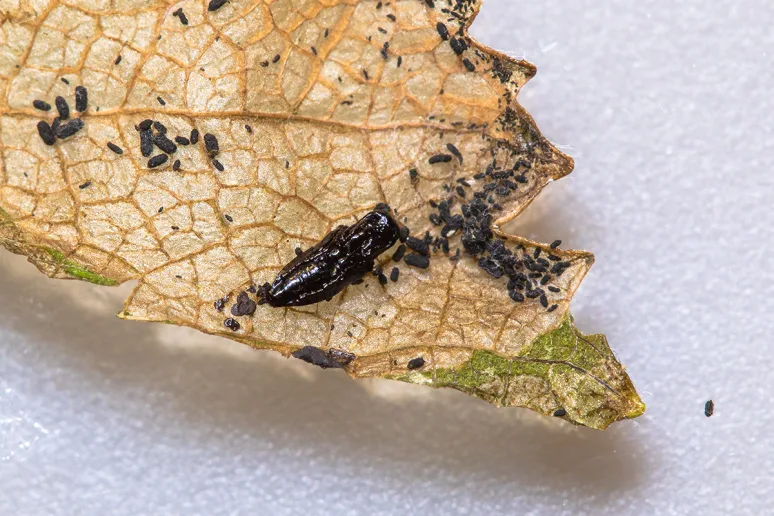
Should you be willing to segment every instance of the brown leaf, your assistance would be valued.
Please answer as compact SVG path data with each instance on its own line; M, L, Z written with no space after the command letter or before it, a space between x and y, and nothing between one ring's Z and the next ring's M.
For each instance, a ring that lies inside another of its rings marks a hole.
M570 173L574 163L541 136L530 116L516 102L517 91L536 73L533 66L480 46L465 31L481 5L475 0L458 2L449 10L445 2L340 0L314 1L230 1L211 13L203 1L168 2L76 0L41 0L0 6L5 21L0 36L0 142L3 170L0 186L0 242L11 251L24 254L49 277L73 277L107 285L139 280L121 315L126 319L172 322L344 370L355 377L378 376L459 388L498 404L528 406L547 414L561 408L572 422L602 429L617 419L639 415L644 408L625 373L601 337L588 345L569 323L569 301L594 259L591 253L559 250L504 233L499 227L519 214L549 182ZM436 250L426 271L390 261L392 250L379 258L384 271L400 267L399 281L383 284L371 276L326 303L291 309L258 306L253 315L231 315L230 309L239 295L244 305L252 286L271 281L298 248L310 248L337 225L352 223L379 203L387 202L415 236L439 232L428 217L437 211L429 204L456 196L453 213L488 183L504 184L490 175L473 177L490 171L511 171L512 192L488 191L495 204L493 230L519 257L539 251L568 266L552 276L547 297L514 304L506 291L507 277L494 279L464 252L454 261L461 231L449 239L450 254ZM53 106L58 95L68 101L72 117L85 125L68 136L62 120L53 146L38 135L38 121L53 123L57 110L38 110L32 103L39 99ZM156 120L153 156L143 155L138 127L147 119ZM79 84L88 88L88 109L77 112L73 93ZM555 338L574 349L548 343L540 357L530 355L543 340ZM480 383L482 363L495 363L486 387ZM187 144L195 129L200 134L197 144Z

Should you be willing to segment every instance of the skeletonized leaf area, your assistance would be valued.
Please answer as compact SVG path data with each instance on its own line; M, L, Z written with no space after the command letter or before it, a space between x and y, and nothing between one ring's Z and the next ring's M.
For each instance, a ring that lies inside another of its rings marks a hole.
M515 98L536 69L481 46L465 32L480 7L479 0L230 0L226 2L139 0L0 0L0 244L23 255L49 276L113 285L132 279L139 282L120 315L128 319L171 322L291 355L321 366L342 368L355 377L385 377L438 387L451 386L500 405L526 407L596 429L642 413L644 406L603 336L583 336L573 327L568 303L593 261L593 254L534 242L503 232L502 225L517 216L548 183L571 172L573 161L548 143ZM273 281L280 268L339 225L351 224L383 202L411 235L379 258L378 269L327 302L296 309L258 305L257 286Z

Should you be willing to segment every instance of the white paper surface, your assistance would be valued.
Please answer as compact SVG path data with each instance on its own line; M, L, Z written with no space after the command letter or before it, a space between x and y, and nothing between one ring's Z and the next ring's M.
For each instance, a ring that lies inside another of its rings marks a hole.
M381 381L361 381L180 328L120 321L112 317L129 291L46 279L21 259L0 251L0 513L25 515L250 514L293 515L332 514L766 514L774 502L774 446L772 417L774 188L774 8L769 1L488 0L471 32L485 43L536 63L540 72L519 97L547 136L578 160L575 174L550 186L516 224L523 234L595 252L598 260L573 303L577 324L584 332L605 332L649 407L637 421L618 423L605 433L578 428L519 409L499 410L465 395ZM702 415L705 400L717 403L714 418Z

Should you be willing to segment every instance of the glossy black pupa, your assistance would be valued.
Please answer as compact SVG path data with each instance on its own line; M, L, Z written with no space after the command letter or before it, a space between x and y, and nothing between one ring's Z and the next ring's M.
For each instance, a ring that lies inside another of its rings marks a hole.
M274 307L303 306L329 300L349 285L361 279L374 268L375 259L395 244L400 236L400 226L388 212L377 209L367 214L351 226L339 226L332 231L321 241L300 254L282 269L270 286L267 282L262 288L261 301Z

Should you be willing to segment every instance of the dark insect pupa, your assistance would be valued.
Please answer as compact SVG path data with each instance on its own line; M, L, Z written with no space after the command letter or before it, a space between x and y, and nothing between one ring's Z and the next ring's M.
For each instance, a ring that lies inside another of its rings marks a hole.
M400 232L400 227L390 214L384 211L376 210L369 213L351 226L338 226L321 241L299 255L282 269L272 285L263 285L262 302L277 307L307 305L329 300L349 285L361 279L374 268L374 260L397 242Z

